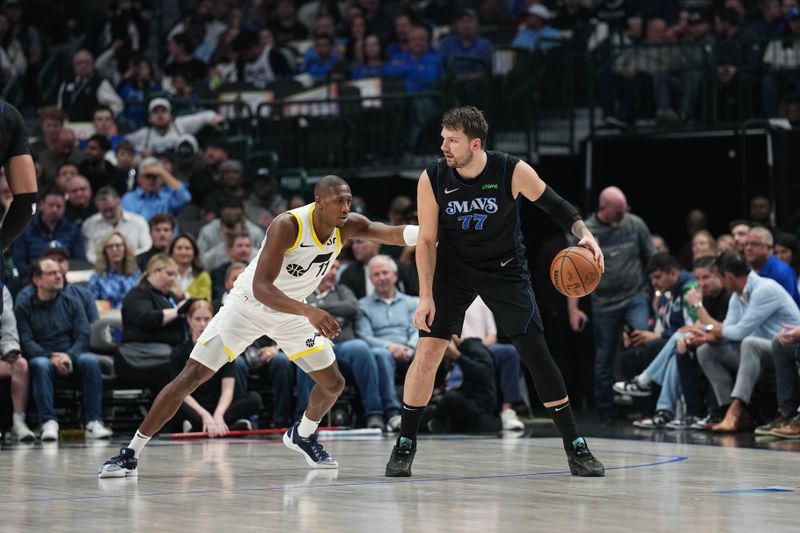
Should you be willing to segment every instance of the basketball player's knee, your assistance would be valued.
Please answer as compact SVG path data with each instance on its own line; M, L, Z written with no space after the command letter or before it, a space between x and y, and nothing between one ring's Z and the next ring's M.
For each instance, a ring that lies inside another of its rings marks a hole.
M336 372L324 377L324 379L319 379L316 384L321 388L326 395L332 397L338 397L343 392L345 385L345 379L339 370Z
M215 374L212 370L199 363L189 360L184 368L173 382L173 386L179 389L179 391L189 394Z

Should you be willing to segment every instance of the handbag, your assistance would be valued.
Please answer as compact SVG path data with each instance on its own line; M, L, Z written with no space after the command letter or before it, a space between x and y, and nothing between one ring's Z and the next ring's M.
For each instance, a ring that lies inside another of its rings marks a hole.
M132 368L145 370L154 368L169 364L172 351L172 347L166 343L143 342L129 342L120 344L118 348L119 357L123 359L126 364Z

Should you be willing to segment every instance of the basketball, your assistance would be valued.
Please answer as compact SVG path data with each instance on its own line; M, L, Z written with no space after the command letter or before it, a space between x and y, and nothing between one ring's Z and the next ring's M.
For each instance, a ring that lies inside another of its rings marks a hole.
M558 253L551 263L550 272L551 281L557 290L566 296L573 297L583 297L593 292L600 282L601 274L600 267L590 250L581 246L571 246Z

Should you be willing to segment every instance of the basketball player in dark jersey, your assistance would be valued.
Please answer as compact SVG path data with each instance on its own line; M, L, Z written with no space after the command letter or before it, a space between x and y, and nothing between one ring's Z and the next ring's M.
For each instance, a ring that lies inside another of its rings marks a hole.
M422 172L418 186L419 233L416 254L420 285L420 300L414 319L420 338L414 360L406 376L400 433L386 468L386 477L410 476L416 448L416 437L423 412L431 397L435 373L452 335L460 335L466 310L478 294L495 314L497 325L513 342L532 374L539 395L561 433L571 474L581 476L604 476L604 467L590 452L584 438L579 435L561 374L549 352L532 290L520 223L519 206L522 197L535 203L563 228L580 239L579 243L592 251L603 269L603 258L599 246L573 207L543 182L530 165L504 153L483 150L489 128L481 112L473 107L460 107L447 111L442 120L443 157Z

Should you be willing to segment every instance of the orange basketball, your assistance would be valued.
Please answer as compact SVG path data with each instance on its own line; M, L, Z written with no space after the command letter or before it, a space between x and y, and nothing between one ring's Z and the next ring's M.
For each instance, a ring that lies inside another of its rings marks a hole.
M557 290L566 296L573 297L583 297L594 291L600 282L601 276L600 267L590 250L581 246L571 246L558 253L551 263L550 272L551 281Z

